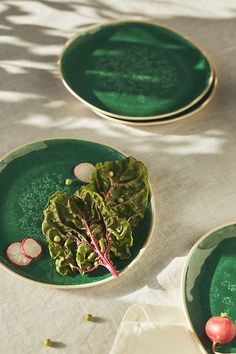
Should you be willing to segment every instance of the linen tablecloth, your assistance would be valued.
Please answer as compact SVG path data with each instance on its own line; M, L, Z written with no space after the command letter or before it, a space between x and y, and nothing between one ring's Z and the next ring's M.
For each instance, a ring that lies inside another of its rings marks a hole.
M77 354L108 354L112 346L120 321L128 307L134 303L181 306L180 278L186 255L198 238L212 228L236 220L236 101L235 97L236 83L236 4L234 0L195 1L175 0L166 1L146 0L117 1L113 0L55 0L15 1L5 0L0 3L1 82L0 95L0 156L16 147L34 140L56 137L68 137L89 140L109 145L143 161L148 168L156 202L156 219L154 232L147 250L136 264L119 279L95 288L72 291L65 291L40 287L15 277L0 269L0 353L9 354L54 353ZM147 127L132 127L100 118L69 94L63 86L58 76L57 59L63 45L68 38L85 26L113 19L130 19L151 19L184 33L205 49L215 64L219 83L215 96L205 108L189 119L167 125ZM45 348L42 343L47 337L56 342L56 348ZM88 312L98 317L99 321L95 323L82 320Z

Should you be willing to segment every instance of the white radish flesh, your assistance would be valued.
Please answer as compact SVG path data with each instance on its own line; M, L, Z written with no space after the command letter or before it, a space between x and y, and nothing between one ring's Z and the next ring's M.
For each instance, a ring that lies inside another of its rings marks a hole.
M32 238L28 237L26 238L24 238L21 242L21 248L23 255L27 258L31 259L35 259L39 257L41 255L42 251L42 246L39 244L40 243Z
M91 175L95 169L95 167L94 165L90 163L84 162L85 163L81 163L76 166L75 166L74 170L74 174L78 180L84 183L89 183Z
M16 265L21 266L26 266L30 264L32 260L26 257L22 254L21 245L21 243L19 242L15 242L11 244L10 245L6 250L6 254L10 262Z

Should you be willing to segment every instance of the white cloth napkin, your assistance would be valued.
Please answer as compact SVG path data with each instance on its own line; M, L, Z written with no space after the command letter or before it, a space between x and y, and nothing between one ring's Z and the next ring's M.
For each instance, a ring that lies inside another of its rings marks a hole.
M128 309L123 318L120 325L112 348L110 354L178 354L195 354L206 353L198 340L188 328L181 308L166 306L140 305L133 305Z

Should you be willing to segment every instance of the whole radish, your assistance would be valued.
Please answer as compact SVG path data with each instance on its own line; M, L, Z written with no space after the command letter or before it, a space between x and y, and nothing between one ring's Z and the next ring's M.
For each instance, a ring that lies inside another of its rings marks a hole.
M206 324L205 329L207 336L212 340L213 344L212 348L213 352L215 352L215 348L217 344L222 344L227 343L233 340L236 335L236 327L234 323L229 319L227 313L223 313L219 316L214 316L209 319Z

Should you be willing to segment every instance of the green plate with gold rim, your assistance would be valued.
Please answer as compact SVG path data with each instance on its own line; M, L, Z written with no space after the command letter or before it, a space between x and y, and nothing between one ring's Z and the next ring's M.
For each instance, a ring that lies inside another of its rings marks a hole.
M212 316L218 316L223 312L227 313L232 320L236 323L236 224L229 224L208 233L199 240L191 250L187 259L183 275L183 299L187 321L198 337L202 345L208 353L212 354L212 343L205 334L205 325L208 319ZM236 338L232 342L222 345L217 345L216 351L222 353L236 353Z
M125 21L121 22L114 22L93 26L89 29L76 35L65 46L60 57L60 68L63 81L69 91L90 107L108 115L122 119L134 119L132 120L162 118L176 114L193 105L204 96L212 83L213 77L213 68L206 55L191 42L181 35L165 27L150 22L134 21Z
M103 114L98 111L94 109L93 111L98 115L106 119L114 121L119 121L123 124L129 124L135 126L141 126L139 125L145 126L169 123L181 120L185 118L189 117L198 112L207 105L212 98L215 92L217 85L217 79L215 76L212 84L205 96L194 105L180 113L173 115L170 117L157 119L147 120L141 120L137 121L125 119L127 120L125 120L113 117Z
M50 195L56 191L64 191L71 195L80 185L73 173L74 166L81 162L95 163L110 160L123 159L126 155L110 147L92 142L73 139L55 139L35 142L18 148L7 155L0 162L0 185L2 186L0 194L0 265L5 269L17 275L35 282L48 286L68 288L75 288L92 286L113 279L111 275L105 268L101 267L94 271L84 275L78 274L62 276L56 272L54 262L50 257L45 239L41 230L43 218L43 210ZM7 248L11 242L19 241L26 236L31 236L40 241L43 246L43 255L26 267L16 266L9 262L5 253ZM153 201L148 206L144 217L134 231L134 245L131 251L131 257L127 260L123 261L113 258L113 263L121 273L128 269L138 258L145 246L152 230L153 220ZM71 186L65 185L65 179L70 178L74 181Z

